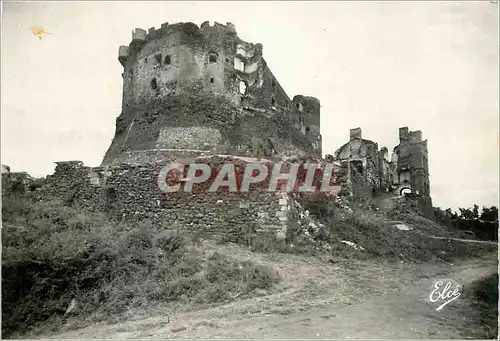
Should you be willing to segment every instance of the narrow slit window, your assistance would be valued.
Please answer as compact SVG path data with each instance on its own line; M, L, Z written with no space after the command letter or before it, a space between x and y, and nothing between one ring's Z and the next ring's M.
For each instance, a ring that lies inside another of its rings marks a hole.
M112 203L116 201L117 197L117 196L116 192L114 188L109 187L109 188L106 189L106 192L108 203Z
M156 78L153 78L151 81L151 87L154 91L155 90L158 88Z
M275 98L273 97L272 96L271 101L272 106L275 106L276 102Z
M214 84L212 83L214 83L214 79L212 76L210 79L210 83Z
M164 63L166 65L170 65L171 63L171 57L172 56L169 55L165 56Z

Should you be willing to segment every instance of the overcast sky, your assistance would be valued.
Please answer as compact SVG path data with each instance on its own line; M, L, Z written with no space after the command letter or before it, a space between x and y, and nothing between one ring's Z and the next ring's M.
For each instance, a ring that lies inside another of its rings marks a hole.
M398 127L407 126L412 130L422 130L424 139L428 139L431 192L435 206L498 205L499 169L498 4L486 1L478 3L427 2L387 3L269 2L118 2L4 3L2 27L2 163L11 166L11 171L27 171L35 177L52 173L55 160L82 160L87 165L99 165L113 137L116 119L121 109L122 68L117 59L118 46L129 44L133 28L159 27L164 22L193 22L199 25L204 21L231 22L235 24L239 37L248 42L264 44L264 57L275 76L291 98L297 94L314 96L321 100L321 125L324 153L332 153L349 139L349 128L361 127L365 138L392 149L398 142ZM29 30L32 25L40 25L49 33L40 40Z

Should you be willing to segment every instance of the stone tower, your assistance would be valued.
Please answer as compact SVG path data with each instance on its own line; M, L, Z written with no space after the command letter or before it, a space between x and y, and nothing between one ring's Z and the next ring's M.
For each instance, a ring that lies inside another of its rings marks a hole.
M399 135L400 143L394 150L396 155L397 163L396 169L398 181L400 185L408 184L412 193L419 194L425 196L430 196L429 170L428 167L428 157L427 140L422 141L422 131L409 131L408 127L403 127L399 129Z
M193 23L162 24L160 29L150 28L148 32L137 28L132 34L132 42L127 46L120 46L118 59L123 66L123 87L122 110L116 122L115 136L103 160L103 165L115 163L141 163L160 162L170 157L194 156L216 154L246 156L257 155L272 159L295 154L307 156L321 156L320 113L320 102L317 98L298 95L291 100L267 66L262 54L263 46L246 42L238 38L234 25L205 22L199 27Z

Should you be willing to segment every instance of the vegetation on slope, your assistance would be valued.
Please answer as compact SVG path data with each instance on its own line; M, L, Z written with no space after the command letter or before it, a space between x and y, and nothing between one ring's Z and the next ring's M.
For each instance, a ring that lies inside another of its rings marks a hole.
M433 239L428 236L456 238L460 236L457 229L444 227L419 215L410 213L382 215L375 206L369 204L363 205L345 202L338 204L333 214L329 212L328 203L319 201L307 203L306 207L312 216L324 225L313 238L325 240L332 245L332 249L335 255L348 253L350 257L360 257L379 258L386 261L414 261L418 262L441 261L449 261L481 255L495 250L495 245L469 243L450 239ZM398 218L398 222L405 224L413 230L406 231L396 228L394 218ZM362 252L342 243L342 241L350 241L364 248Z
M103 215L83 213L55 201L35 202L24 196L20 189L3 196L2 215L3 226L2 233L2 332L4 337L13 337L50 321L56 328L67 319L66 309L73 299L77 300L77 307L71 314L80 317L106 318L124 313L134 308L149 308L160 304L183 303L197 304L225 302L259 288L265 289L279 281L278 276L268 268L248 262L240 262L215 254L204 256L191 238L165 226L152 225L146 222L115 223ZM231 241L246 244L255 251L288 252L312 254L327 251L334 257L413 262L448 261L479 255L495 249L495 245L476 244L446 239L433 239L428 236L458 237L456 228L443 226L410 212L392 212L388 215L381 213L373 203L362 204L338 200L335 204L320 199L302 203L303 211L291 210L286 242L276 240L276 236L257 234L250 228L241 226L222 237L221 242ZM403 231L396 228L394 219L411 226L414 230ZM317 223L302 217L306 209ZM346 241L355 243L358 248L345 244ZM492 316L485 316L485 320L492 321ZM490 304L492 299L482 300Z
M132 308L147 308L156 304L169 302L202 303L224 302L244 293L248 293L257 288L268 288L279 280L276 274L268 268L248 262L238 262L215 253L204 258L186 237L163 226L154 226L146 223L138 224L118 224L110 222L105 216L83 214L56 202L34 202L19 196L4 196L2 208L3 219L2 238L2 335L6 337L28 331L39 324L49 321L56 325L64 322L65 312L72 299L77 298L77 308L71 313L81 316L98 316L105 317L122 313Z

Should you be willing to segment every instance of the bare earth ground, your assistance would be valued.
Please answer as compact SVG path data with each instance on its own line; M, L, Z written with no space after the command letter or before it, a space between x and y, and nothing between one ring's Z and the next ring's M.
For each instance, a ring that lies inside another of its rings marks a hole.
M468 296L463 295L440 311L435 311L436 306L427 301L434 279L450 278L467 287L468 283L497 271L497 253L485 257L472 259L453 264L448 263L432 264L381 263L373 261L333 260L291 255L252 253L246 248L231 244L221 246L205 242L202 251L208 254L216 251L241 260L249 259L272 267L281 274L283 286L268 292L258 292L259 297L241 298L229 304L198 310L165 309L157 312L150 312L150 317L129 318L126 322L113 324L96 324L82 329L70 330L51 335L36 335L37 338L137 338L145 339L188 338L463 338L461 333L471 315Z

